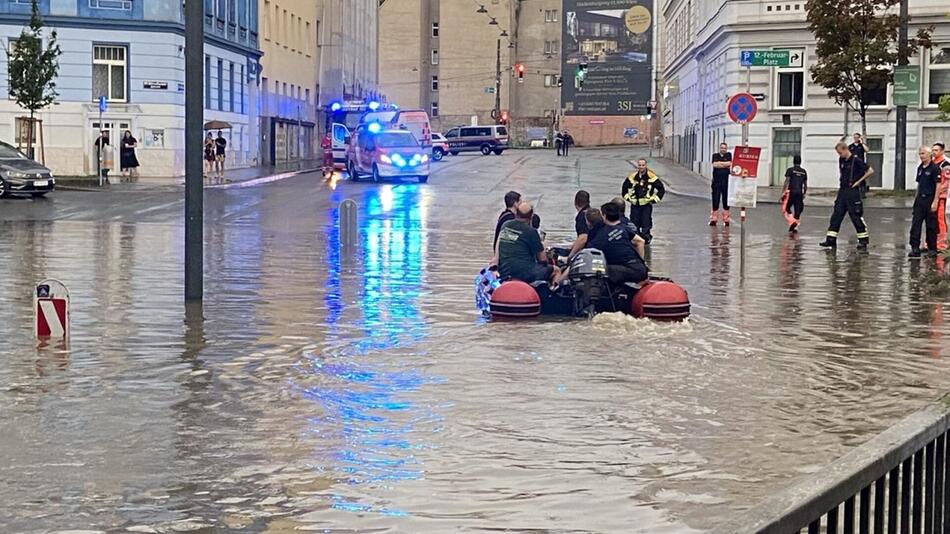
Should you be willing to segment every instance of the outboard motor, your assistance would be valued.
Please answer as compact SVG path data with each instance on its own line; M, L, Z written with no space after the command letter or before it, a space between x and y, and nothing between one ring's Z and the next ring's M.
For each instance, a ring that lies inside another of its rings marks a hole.
M582 316L593 316L597 308L597 302L602 298L609 297L608 279L606 269L607 264L603 253L597 249L588 248L580 251L571 261L569 277L575 293L575 300L574 307L575 315Z

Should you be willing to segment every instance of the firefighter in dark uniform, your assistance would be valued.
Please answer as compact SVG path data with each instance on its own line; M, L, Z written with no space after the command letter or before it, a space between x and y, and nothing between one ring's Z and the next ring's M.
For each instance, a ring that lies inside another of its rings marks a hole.
M940 169L932 160L933 153L930 147L921 147L918 151L921 162L917 169L917 191L913 208L913 212L909 238L911 250L907 257L912 258L919 258L921 254L920 244L921 234L921 227L926 221L926 241L928 254L936 255L938 226L937 215L938 203L937 188L940 181Z
M862 250L867 248L869 241L869 232L863 216L863 204L860 191L861 184L874 172L864 161L852 154L845 143L839 141L835 148L839 156L839 186L829 227L825 239L819 246L830 248L836 247L838 232L846 214L850 217L858 238L858 248Z
M652 215L653 205L659 202L665 194L665 188L662 182L653 171L647 168L647 160L639 159L637 163L637 171L628 175L622 186L621 195L624 199L631 204L630 215L630 222L640 236L649 244L652 240L651 232L653 224Z
M792 215L794 221L790 223L789 232L794 233L798 231L798 228L804 208L804 201L807 190L807 171L801 166L802 160L800 155L793 156L793 166L787 169L785 175L786 179L784 185L784 189L788 196L786 207L786 212Z

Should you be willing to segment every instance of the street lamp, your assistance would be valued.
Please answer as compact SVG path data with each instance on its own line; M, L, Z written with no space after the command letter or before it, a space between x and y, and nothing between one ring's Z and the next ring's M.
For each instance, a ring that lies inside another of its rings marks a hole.
M479 9L475 12L477 13L481 13L483 14L488 13L488 12L484 5L480 5Z
M508 35L507 31L503 29L500 34L499 36L502 37L508 37Z
M496 18L492 17L490 23L489 21L489 25L498 25Z

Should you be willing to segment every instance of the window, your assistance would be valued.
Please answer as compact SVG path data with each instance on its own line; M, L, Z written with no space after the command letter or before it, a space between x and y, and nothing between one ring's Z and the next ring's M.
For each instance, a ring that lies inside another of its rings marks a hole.
M90 8L128 11L132 11L132 0L88 0ZM32 0L19 0L12 3L30 5Z
M312 43L310 37L312 35L311 30L311 23L306 21L305 26L305 43L304 50L307 56L311 55L312 51L311 45Z
M235 64L231 61L229 68L229 111L234 113L235 109L235 93L234 95L235 87Z
M237 12L236 7L237 0L227 0L227 4L228 20L231 25L235 25L237 18Z
M305 90L305 99L307 104L310 104L311 100L310 102L310 90L309 88Z
M216 15L219 20L224 20L226 15L225 10L226 9L225 0L216 0Z
M93 50L93 100L105 95L109 101L123 102L127 101L127 47L123 45L119 46L114 45L104 46L94 45Z
M931 49L929 53L929 59L927 67L927 80L928 98L927 103L930 105L938 105L941 96L950 95L950 45L938 45Z
M439 80L438 76L432 76L431 79L431 90L434 91L438 91L439 89Z
M546 74L544 77L544 87L557 87L557 81L558 75L554 74Z
M776 93L775 101L778 108L799 108L804 107L805 72L803 59L801 66L776 68L776 79L775 83ZM792 49L792 55L805 55L804 49Z
M878 85L862 89L862 100L870 106L875 106L882 107L887 106L887 84L882 85L884 86Z
M552 10L545 10L544 14L545 16L545 22L558 22L558 9Z
M431 103L430 112L430 116L433 117L438 117L439 115L439 107L438 102L434 101Z
M224 101L223 96L224 82L223 78L224 72L223 63L223 59L218 59L217 64L217 109L223 112L224 108Z
M205 93L205 109L212 109L212 104L211 77L211 61L210 56L205 56L205 77L204 81Z
M434 65L438 65L439 61L439 53L437 49L433 49L431 52L431 64Z
M550 41L545 41L544 46L544 54L559 54L559 40L552 40Z
M431 31L431 35L434 39L439 37L439 24L438 22L433 22L432 24Z

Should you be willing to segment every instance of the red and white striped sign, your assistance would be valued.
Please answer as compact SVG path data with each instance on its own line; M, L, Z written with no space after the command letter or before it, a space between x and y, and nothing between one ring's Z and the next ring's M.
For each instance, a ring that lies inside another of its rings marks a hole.
M34 297L35 321L35 336L41 338L67 338L69 333L69 294L65 285L56 280L44 280L37 285Z

